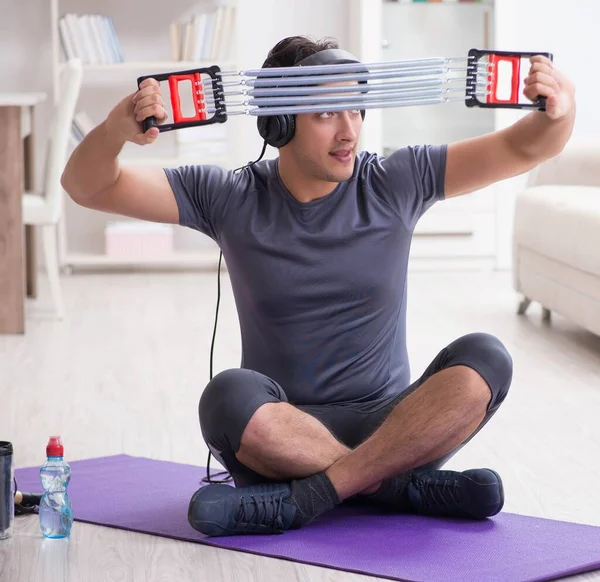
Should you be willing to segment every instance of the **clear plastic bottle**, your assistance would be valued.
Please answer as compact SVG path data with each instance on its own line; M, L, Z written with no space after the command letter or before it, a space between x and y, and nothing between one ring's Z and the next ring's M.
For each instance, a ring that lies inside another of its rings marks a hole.
M71 502L67 490L71 475L71 469L69 465L64 459L64 451L60 436L51 436L46 447L47 460L40 469L40 477L44 492L41 498L39 509L40 524L42 535L47 538L62 538L69 537L73 521Z

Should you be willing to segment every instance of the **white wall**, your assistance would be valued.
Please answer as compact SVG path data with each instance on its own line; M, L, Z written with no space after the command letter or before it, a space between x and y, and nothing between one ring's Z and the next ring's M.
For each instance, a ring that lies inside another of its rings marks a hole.
M515 15L512 26L502 33L508 39L512 38L513 47L523 51L544 50L554 53L554 63L577 85L577 118L574 133L574 137L595 137L600 135L600 112L597 102L597 96L600 91L600 78L596 70L594 50L598 37L598 22L600 18L600 3L596 0L569 0L569 2L554 2L546 0L499 0L499 9L505 3Z
M496 0L497 50L542 51L553 53L556 65L576 84L577 96L577 117L573 137L600 137L600 112L597 105L597 96L600 92L600 77L595 73L594 48L598 35L597 23L600 18L600 2L596 0L570 0L566 2L556 2L552 0ZM498 203L501 238L498 266L502 268L511 267L511 240L515 194L525 183L526 177L522 176L501 184ZM523 115L503 110L497 113L498 127L505 127Z
M52 85L50 32L48 24L49 16L49 2L36 0L18 4L9 0L0 0L0 10L2 14L0 21L0 91L6 92L19 91L49 92ZM50 108L46 103L36 110L36 122L41 131L45 136L46 122Z

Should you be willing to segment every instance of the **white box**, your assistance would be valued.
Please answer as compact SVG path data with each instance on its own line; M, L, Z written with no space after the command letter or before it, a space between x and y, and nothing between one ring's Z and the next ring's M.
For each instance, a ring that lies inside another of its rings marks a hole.
M173 229L171 225L157 223L130 221L121 221L108 223L105 228L105 251L108 256L115 258L150 258L167 256L173 253Z

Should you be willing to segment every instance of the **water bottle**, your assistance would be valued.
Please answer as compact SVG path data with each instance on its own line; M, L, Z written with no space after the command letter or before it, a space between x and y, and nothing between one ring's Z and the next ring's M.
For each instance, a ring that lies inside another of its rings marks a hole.
M51 436L46 447L47 460L40 469L40 477L44 492L41 498L39 509L40 524L42 535L47 538L64 538L69 536L73 522L71 502L67 490L71 475L71 469L69 465L64 459L64 451L60 436Z

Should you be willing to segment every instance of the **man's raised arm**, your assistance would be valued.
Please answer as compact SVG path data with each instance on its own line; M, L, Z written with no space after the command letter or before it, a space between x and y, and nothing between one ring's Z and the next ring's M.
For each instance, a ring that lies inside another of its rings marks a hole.
M557 70L549 59L542 55L531 57L530 71L525 80L524 95L534 102L538 96L546 96L546 112L534 111L508 128L481 136L449 144L448 148L445 181L445 198L469 193L499 181L527 172L546 160L559 154L571 136L575 118L575 90L573 84Z
M179 212L173 192L163 170L159 168L121 168L117 157L127 141L142 145L153 143L160 132L155 126L143 134L140 123L149 116L156 116L158 123L163 122L167 117L158 82L148 78L142 84L139 91L125 98L115 106L106 119L86 136L73 152L64 169L61 180L62 186L72 199L80 205L102 211L150 221L178 224Z

